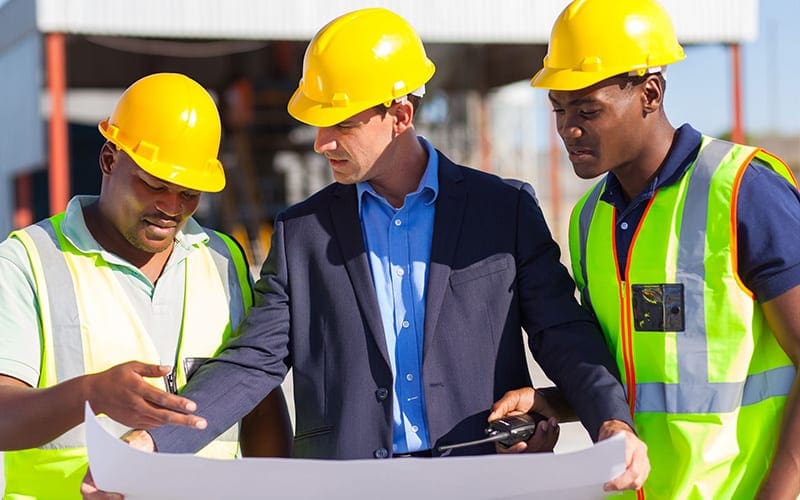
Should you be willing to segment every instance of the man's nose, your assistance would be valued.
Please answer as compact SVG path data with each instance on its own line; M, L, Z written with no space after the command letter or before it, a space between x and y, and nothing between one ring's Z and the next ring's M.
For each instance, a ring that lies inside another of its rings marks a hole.
M557 130L559 135L564 139L568 139L580 137L582 134L582 128L577 124L575 119L567 117L561 119L557 125Z
M328 151L332 151L336 149L337 145L332 129L332 127L322 127L317 129L317 132L314 144L315 153L322 154Z
M171 217L177 217L181 215L184 209L184 201L180 193L168 191L162 194L156 201L155 204L156 209L163 213L165 215Z

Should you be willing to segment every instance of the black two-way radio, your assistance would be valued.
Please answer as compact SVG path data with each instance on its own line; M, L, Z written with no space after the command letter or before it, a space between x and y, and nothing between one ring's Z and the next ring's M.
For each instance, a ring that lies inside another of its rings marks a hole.
M530 413L506 416L490 422L488 427L485 429L486 437L478 440L460 443L439 446L437 449L440 453L448 450L478 445L491 442L495 442L506 448L510 447L519 442L528 440L534 433L539 422L548 418L536 412L530 412Z

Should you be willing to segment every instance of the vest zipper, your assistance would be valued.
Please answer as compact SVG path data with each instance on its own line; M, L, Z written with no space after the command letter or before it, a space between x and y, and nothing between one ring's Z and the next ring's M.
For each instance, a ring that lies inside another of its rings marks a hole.
M626 379L627 395L631 416L633 417L634 413L636 394L635 388L636 384L635 368L633 352L633 335L629 312L632 307L627 281L620 281L620 300L621 304L620 315L620 323L622 346L622 353Z
M177 394L178 390L176 380L176 369L173 365L172 371L163 377L167 391L173 394Z

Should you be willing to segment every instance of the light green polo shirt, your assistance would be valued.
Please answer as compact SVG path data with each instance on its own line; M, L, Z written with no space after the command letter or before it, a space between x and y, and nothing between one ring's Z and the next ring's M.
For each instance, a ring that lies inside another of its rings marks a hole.
M197 248L193 246L209 239L204 229L191 217L177 235L173 251L155 285L136 267L116 255L104 250L89 232L84 219L82 208L97 200L98 196L75 196L68 204L62 226L63 235L83 254L99 254L100 258L111 266L159 352L162 364L174 365L183 308L186 256ZM18 240L10 238L0 243L0 340L0 373L19 379L33 387L38 385L41 360L39 308L30 262L23 246Z

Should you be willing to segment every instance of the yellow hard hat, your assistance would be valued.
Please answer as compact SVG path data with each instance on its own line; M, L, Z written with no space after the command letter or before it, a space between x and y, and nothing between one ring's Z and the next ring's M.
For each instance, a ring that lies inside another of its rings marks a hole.
M633 72L641 76L653 68L659 68L685 58L684 52L677 40L671 20L663 8L655 0L574 0L565 8L556 21L552 29L548 52L543 63L543 68L532 77L531 86L541 88L564 91L582 89L616 75Z
M408 95L424 85L435 73L435 66L428 58L420 38L405 19L384 8L368 8L351 12L335 19L322 28L311 41L305 53L302 78L288 105L288 113L299 121L318 127L331 126L373 106L383 103L388 105L395 99Z
M223 166L217 157L221 138L221 125L218 110L211 96L202 86L185 75L173 73L159 73L147 76L135 82L123 93L110 117L100 122L98 127L101 134L130 156L140 168L159 179L198 191L215 192L222 190L226 184Z

